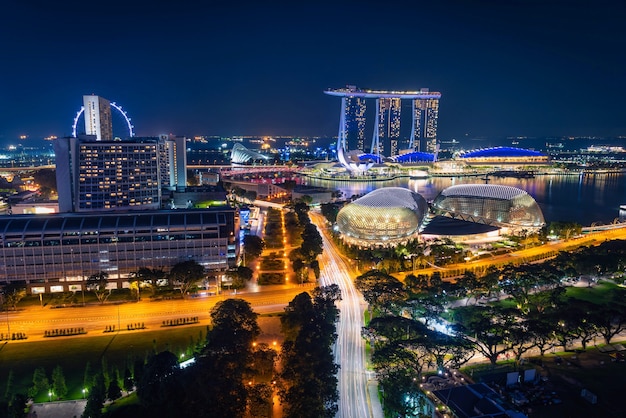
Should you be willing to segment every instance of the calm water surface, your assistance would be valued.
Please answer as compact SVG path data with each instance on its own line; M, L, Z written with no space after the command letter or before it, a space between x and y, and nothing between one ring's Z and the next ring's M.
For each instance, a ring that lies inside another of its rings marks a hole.
M524 190L534 197L543 211L546 222L559 221L572 221L588 226L594 222L609 223L620 216L619 206L626 203L626 173L605 173L603 174L546 175L528 179L490 177L489 184L499 184L517 187ZM404 187L420 193L428 201L433 200L441 190L455 184L484 183L479 177L433 177L426 179L412 179L404 178L382 182L354 182L307 179L307 184L342 191L345 197L367 193L379 187Z

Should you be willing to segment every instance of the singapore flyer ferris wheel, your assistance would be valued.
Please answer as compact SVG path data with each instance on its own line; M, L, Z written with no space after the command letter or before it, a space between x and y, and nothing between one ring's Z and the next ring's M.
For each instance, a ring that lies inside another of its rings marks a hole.
M120 105L118 105L114 102L110 102L111 108L117 110L124 119L129 133L129 137L134 137L135 135L134 131L134 127L131 122L131 120L128 116L126 111L124 111ZM85 110L85 106L81 106L80 110L76 114L73 121L72 130L72 137L77 137L77 128L80 117L84 114Z

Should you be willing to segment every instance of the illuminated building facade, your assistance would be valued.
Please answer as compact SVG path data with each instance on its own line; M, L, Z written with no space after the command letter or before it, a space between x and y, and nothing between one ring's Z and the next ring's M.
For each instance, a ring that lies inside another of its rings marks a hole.
M437 130L439 106L439 99L430 98L428 99L417 99L413 100L413 122L414 120L412 137L414 138L414 143L418 151L423 152L435 152L437 144Z
M62 138L55 140L56 168L60 212L85 212L96 211L157 209L161 207L162 189L171 190L184 190L186 182L185 138L135 138L123 141L98 141L92 136L76 138Z
M159 139L159 167L161 179L161 185L163 189L183 191L187 183L187 155L186 148L187 138L183 136L172 136L162 135Z
M397 155L399 150L400 132L401 108L401 98L382 98L376 101L378 106L377 113L377 140L378 152L372 151L373 154L389 156L393 156Z
M525 191L515 187L501 185L481 184L463 184L449 187L443 190L434 200L432 206L434 212L441 215L472 222L514 229L539 229L546 224L541 210L534 198Z
M235 209L225 206L215 208L162 211L91 213L76 214L70 213L47 215L13 215L0 217L0 282L7 283L15 282L24 283L34 293L73 291L81 290L87 277L102 271L109 274L109 286L116 288L127 286L129 276L140 268L144 267L168 270L177 263L192 259L204 266L208 272L220 272L234 266L238 249L235 237Z
M111 104L107 99L94 95L83 95L84 116L85 130L86 135L95 135L97 141L109 141L113 140L113 132L111 112Z
M396 187L388 187L375 190L345 206L339 211L336 222L337 228L345 242L360 247L372 248L394 246L417 237L421 223L428 210L427 202L421 195L408 189Z
M366 102L364 98L347 96L346 98L345 115L345 129L347 149L365 151L366 130L366 119L365 115L366 107Z

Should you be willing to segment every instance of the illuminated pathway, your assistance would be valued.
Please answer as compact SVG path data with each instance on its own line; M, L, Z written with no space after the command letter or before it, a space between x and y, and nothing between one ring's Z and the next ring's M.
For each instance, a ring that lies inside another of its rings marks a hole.
M323 239L324 252L321 258L321 285L337 284L341 290L342 300L339 305L341 311L337 329L338 338L335 349L335 360L340 366L338 374L339 402L339 409L338 416L342 418L353 418L382 417L382 410L376 396L368 397L368 378L365 367L365 342L361 335L361 330L363 323L363 315L366 305L361 295L354 286L350 269L326 236L321 226L322 218L317 214L311 213L311 217L318 226Z

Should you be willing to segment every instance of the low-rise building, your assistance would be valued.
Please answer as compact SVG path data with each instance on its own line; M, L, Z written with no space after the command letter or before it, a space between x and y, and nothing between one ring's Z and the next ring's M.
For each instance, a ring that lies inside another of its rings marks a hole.
M44 215L13 215L0 217L0 283L14 283L23 284L33 293L81 290L87 277L101 271L109 274L110 287L121 288L127 286L129 275L144 267L162 269L166 271L179 262L193 260L204 266L209 274L217 275L235 265L238 249L238 243L235 233L235 209L227 206L206 209L193 209L91 213L68 213Z

